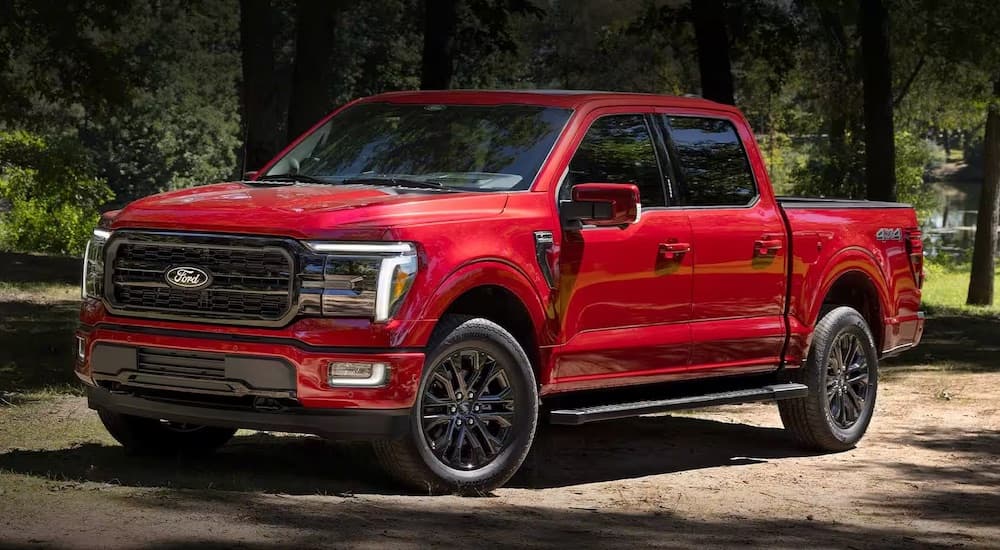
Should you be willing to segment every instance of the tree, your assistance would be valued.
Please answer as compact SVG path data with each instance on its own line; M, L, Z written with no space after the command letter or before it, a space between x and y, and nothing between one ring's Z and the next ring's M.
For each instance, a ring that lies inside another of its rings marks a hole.
M292 137L302 134L331 109L331 90L334 72L332 55L335 47L335 21L334 10L337 4L324 0L298 0L296 12L296 44L292 75L291 94L288 111L288 135Z
M697 45L698 61L701 78L702 96L710 100L731 105L735 104L733 78L731 68L728 36L725 23L725 7L722 0L691 0L692 17Z
M997 248L997 232L1000 225L1000 78L994 81L993 98L988 112L984 148L984 181L980 199L972 263L972 268L967 300L968 305L992 305L994 296L995 256Z
M424 27L421 81L420 89L450 89L454 68L454 44L458 19L458 0L425 0Z
M284 137L279 135L279 115L274 55L276 30L273 24L274 16L270 0L240 0L240 41L243 75L242 90L244 129L244 150L243 167L246 171L260 169L277 151Z
M153 193L231 177L235 172L240 135L237 91L239 78L238 13L236 0L191 3L183 0L132 0L110 3L75 0L47 1L7 0L0 9L0 127L27 130L42 137L76 140L84 149L96 177L106 181L116 194L116 205Z
M889 38L889 15L882 0L859 0L860 6L859 26L861 41L865 132L865 181L868 200L896 201L894 128L893 111L892 78Z

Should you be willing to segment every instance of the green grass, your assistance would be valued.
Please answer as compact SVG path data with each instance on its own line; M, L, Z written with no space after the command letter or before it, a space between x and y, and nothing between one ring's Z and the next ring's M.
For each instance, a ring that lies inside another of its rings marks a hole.
M1000 316L1000 300L994 300L993 306L972 306L966 305L966 301L971 268L967 265L948 266L932 263L925 264L926 279L923 288L923 306L930 314L953 314L992 317ZM1000 293L1000 270L998 270L995 285L996 292Z

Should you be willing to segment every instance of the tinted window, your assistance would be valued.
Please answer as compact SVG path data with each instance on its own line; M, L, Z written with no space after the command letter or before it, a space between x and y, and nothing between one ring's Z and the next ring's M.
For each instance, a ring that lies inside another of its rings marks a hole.
M600 118L593 123L578 148L570 164L566 179L560 191L560 200L570 200L572 186L581 183L611 183L634 184L639 188L641 205L646 206L665 206L664 190L653 143L643 115L614 115Z
M727 120L689 117L667 117L670 136L677 158L681 179L681 193L687 205L747 205L756 195L756 190L746 155L734 126Z
M476 190L520 190L529 188L571 113L570 110L527 105L462 105L362 103L345 110L314 131L269 170L267 175L300 174L336 180L363 177L397 177L422 180L448 187Z

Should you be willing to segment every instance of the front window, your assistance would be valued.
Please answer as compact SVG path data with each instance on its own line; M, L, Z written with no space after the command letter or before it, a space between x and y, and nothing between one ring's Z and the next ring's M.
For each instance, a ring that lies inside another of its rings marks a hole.
M605 115L593 123L580 144L569 166L566 178L560 190L560 201L571 200L573 186L582 183L615 183L636 185L640 193L640 201L643 207L661 207L666 205L663 182L653 142L643 114Z
M277 162L261 179L289 179L330 183L365 183L482 191L524 190L529 188L570 115L571 110L527 105L491 105L487 106L424 104L363 103L349 108L328 121Z

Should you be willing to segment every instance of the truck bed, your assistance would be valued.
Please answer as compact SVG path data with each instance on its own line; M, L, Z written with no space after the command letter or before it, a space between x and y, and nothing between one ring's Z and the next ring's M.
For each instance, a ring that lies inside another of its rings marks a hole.
M808 336L824 305L818 301L828 295L844 277L869 281L866 299L875 333L876 345L882 354L889 355L908 348L919 341L922 324L919 311L921 266L913 264L915 254L922 263L919 227L913 208L905 203L804 197L778 197L777 201L783 211L789 227L791 261L788 294L788 310L790 341L786 358L799 361L808 347Z

